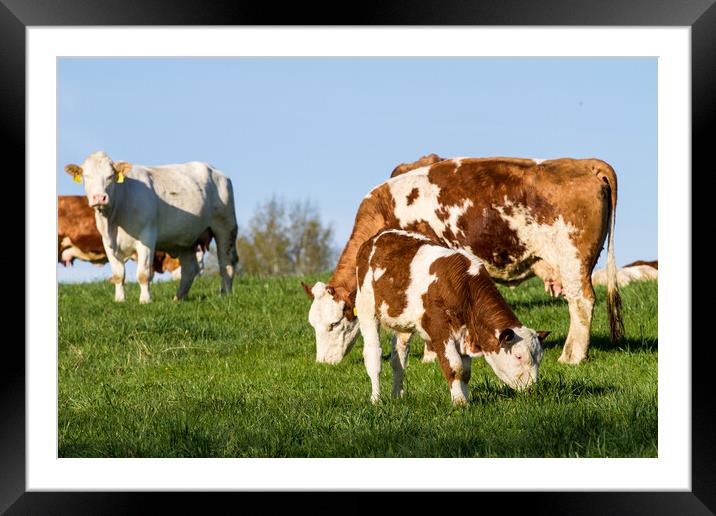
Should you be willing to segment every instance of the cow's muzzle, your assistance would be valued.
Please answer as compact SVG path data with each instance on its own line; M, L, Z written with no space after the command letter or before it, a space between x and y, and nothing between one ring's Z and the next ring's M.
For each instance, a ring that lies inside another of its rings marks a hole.
M90 201L90 207L95 208L99 208L107 206L108 202L108 194L96 194L91 196Z

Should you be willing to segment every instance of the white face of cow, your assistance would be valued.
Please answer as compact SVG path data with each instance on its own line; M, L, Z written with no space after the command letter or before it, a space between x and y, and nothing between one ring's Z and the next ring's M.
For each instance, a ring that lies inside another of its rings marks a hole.
M345 301L336 301L328 287L322 282L317 282L311 289L313 300L309 313L308 320L315 330L316 338L316 362L335 364L342 360L352 347L356 339L359 327L357 318L350 321L344 316Z
M533 330L523 326L519 328L513 328L514 336L503 344L498 352L487 353L483 356L499 378L513 389L522 390L537 382L539 366L544 352L541 341L546 335L539 335Z
M75 181L83 182L90 207L104 211L110 206L114 184L123 182L125 173L132 167L126 162L114 163L105 152L98 152L89 156L80 167L76 165L67 165L64 170L73 177Z

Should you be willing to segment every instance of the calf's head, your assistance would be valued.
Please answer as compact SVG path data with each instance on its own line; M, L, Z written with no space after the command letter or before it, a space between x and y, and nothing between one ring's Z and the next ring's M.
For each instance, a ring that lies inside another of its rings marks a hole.
M354 304L349 294L343 289L335 289L321 282L317 282L312 287L302 283L304 289L312 301L308 319L315 331L316 337L316 362L336 364L342 360L352 347L355 341L359 330L358 321L353 311Z
M116 183L122 183L126 174L131 170L132 165L125 162L113 162L106 153L100 151L89 156L81 165L69 164L64 167L65 171L72 176L75 181L84 183L86 194L90 207L104 212L111 204L113 190Z
M498 336L500 346L497 352L489 352L484 354L484 358L499 378L513 389L522 390L537 382L539 366L544 353L542 342L550 332L538 332L523 326L516 328L503 330Z

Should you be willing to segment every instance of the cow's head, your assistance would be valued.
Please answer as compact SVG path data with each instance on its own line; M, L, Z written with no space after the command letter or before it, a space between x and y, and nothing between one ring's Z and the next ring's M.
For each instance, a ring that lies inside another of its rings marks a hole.
M541 331L538 332L523 326L518 328L506 329L499 333L498 338L500 346L498 351L483 354L485 359L499 378L513 389L521 390L537 382L539 366L544 353L542 342L550 332Z
M132 165L125 162L114 163L105 152L100 151L89 156L81 166L70 164L65 166L65 171L72 176L75 181L84 183L87 198L90 206L101 211L105 211L111 206L113 189L116 183L122 183L126 174L131 170Z
M317 282L312 287L302 283L304 290L313 301L309 313L309 323L313 326L316 336L316 362L335 364L342 360L352 347L356 339L359 328L357 319L354 312L354 303L349 293L342 288L336 289L321 282Z

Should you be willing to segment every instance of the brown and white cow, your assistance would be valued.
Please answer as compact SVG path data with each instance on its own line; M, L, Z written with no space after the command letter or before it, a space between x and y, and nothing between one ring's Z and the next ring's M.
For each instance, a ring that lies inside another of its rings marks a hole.
M96 227L94 210L88 206L86 196L58 196L58 262L65 266L72 265L75 259L81 260L96 264L103 264L108 262L100 234Z
M98 265L102 265L108 262L101 236L96 226L95 215L95 210L89 206L85 196L73 195L75 196L58 196L58 262L64 266L73 265L74 260L78 259ZM156 251L153 260L153 270L158 273L169 272L174 279L179 279L180 269L179 258L174 258L164 251ZM212 236L208 230L200 236L196 243L196 255L200 269L202 269L203 254L208 249ZM136 252L130 257L136 261Z
M522 324L502 297L479 259L465 249L451 249L436 243L420 233L391 229L382 232L365 242L358 251L356 272L358 284L355 304L361 332L364 340L364 363L372 384L371 401L377 402L380 396L379 379L381 364L379 329L381 325L398 332L416 332L429 342L437 354L443 375L448 382L453 404L467 404L472 357L483 356L500 379L512 388L523 389L537 381L539 366L543 355L542 340L549 332L535 332ZM402 398L404 373L410 345L400 345L398 337L394 336L391 357L393 376L392 394ZM315 285L313 294L319 297L321 285Z
M320 297L309 287L304 287L313 301L308 318L316 333L317 345L316 361L336 364L344 357L357 333L357 321L353 311L357 286L355 274L356 257L360 246L384 227L418 231L454 249L467 249L480 258L494 281L515 285L535 275L562 292L569 304L570 326L559 362L576 364L588 357L589 334L595 297L591 281L591 274L608 234L608 291L607 302L612 340L618 340L623 333L614 257L614 233L618 178L610 165L598 159L571 159L539 160L500 157L446 159L399 174L374 188L366 196L359 207L351 236L327 285L319 284Z
M617 269L617 282L619 287L625 286L632 282L637 281L658 280L658 260L652 261L648 261L638 260ZM607 285L607 269L601 268L593 271L592 276L592 281L593 285Z

